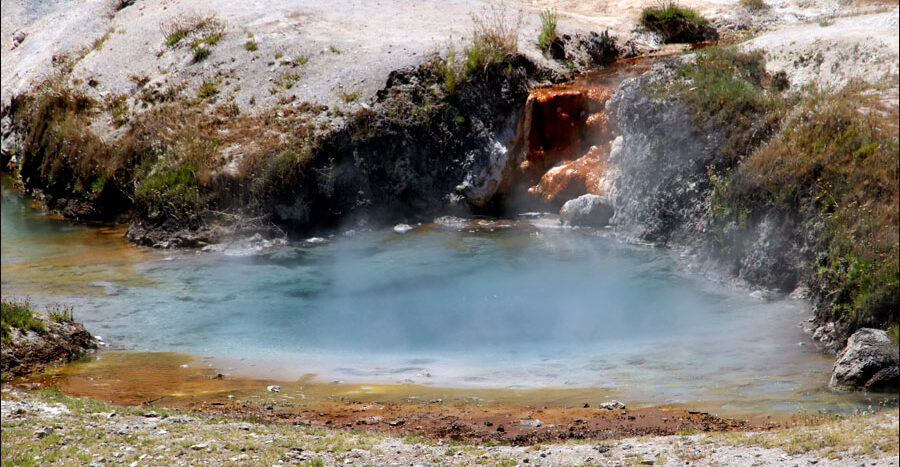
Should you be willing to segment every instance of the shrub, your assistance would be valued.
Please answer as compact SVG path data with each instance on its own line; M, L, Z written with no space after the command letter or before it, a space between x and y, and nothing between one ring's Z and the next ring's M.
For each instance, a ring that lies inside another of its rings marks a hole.
M642 11L640 23L647 29L658 33L663 36L663 41L667 43L690 43L717 40L719 35L714 28L710 26L708 20L690 8L682 7L673 1L666 1L658 6L646 8Z
M91 193L86 190L93 180L111 175L116 169L114 149L93 133L90 127L91 118L98 112L96 101L68 85L63 79L49 78L37 87L36 94L17 99L14 105L16 118L26 130L23 142L23 155L18 168L23 178L39 185L44 192L56 196L90 197ZM121 118L125 118L125 110L121 104L109 109L115 115L117 107Z
M0 340L7 344L11 339L11 333L13 328L19 329L23 331L34 331L40 333L46 332L46 327L43 321L35 317L30 303L26 300L17 301L5 298L0 301Z
M692 23L699 24L707 24L708 20L692 9L680 6L676 1L664 1L659 6L646 8L642 10L641 19L641 24L648 28L657 23L682 20Z
M244 45L244 48L248 51L257 51L258 49L258 44L255 40L251 39L247 41L246 41Z
M558 17L557 9L545 9L539 13L541 24L541 31L538 38L538 44L541 49L547 49L552 41L556 39L557 35L556 32Z

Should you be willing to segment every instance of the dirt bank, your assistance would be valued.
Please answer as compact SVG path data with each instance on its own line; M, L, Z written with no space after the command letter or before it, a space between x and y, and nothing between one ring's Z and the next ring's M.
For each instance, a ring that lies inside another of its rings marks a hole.
M535 444L529 446L473 445L463 441L434 440L418 436L401 436L216 416L163 409L133 409L118 407L87 399L74 399L51 389L32 392L4 389L2 394L3 462L78 465L83 462L120 464L189 465L200 462L219 462L231 465L291 464L310 465L368 464L381 465L595 465L719 465L852 465L897 466L897 411L857 417L808 417L798 421L794 427L742 433L695 433L687 429L678 436L631 437L596 441L585 440Z

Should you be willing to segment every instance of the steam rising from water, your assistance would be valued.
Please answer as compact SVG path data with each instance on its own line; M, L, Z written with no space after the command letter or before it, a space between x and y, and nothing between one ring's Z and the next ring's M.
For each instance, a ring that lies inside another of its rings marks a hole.
M669 252L625 245L596 231L554 229L545 224L493 233L459 232L427 227L402 235L389 231L363 233L318 244L299 242L262 254L235 256L218 253L176 253L168 259L152 252L133 257L125 275L121 257L62 267L58 260L60 246L80 242L86 256L94 255L86 228L33 219L27 209L10 209L10 200L4 192L3 221L3 295L18 293L34 271L41 283L77 296L59 299L76 305L77 318L118 349L146 351L181 351L229 361L234 373L262 373L270 377L295 378L312 372L325 381L405 382L462 387L599 387L627 393L633 400L666 401L772 396L784 397L824 385L831 363L814 350L799 327L809 312L792 301L761 302L738 290L683 273L684 268Z

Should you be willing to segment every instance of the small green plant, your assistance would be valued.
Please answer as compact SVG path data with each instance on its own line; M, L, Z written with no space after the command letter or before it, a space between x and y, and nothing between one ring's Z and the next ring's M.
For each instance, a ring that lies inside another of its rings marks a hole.
M300 75L295 73L284 73L281 77L277 83L286 89L291 89L300 78Z
M545 9L539 13L541 24L541 31L538 37L538 44L540 48L546 50L557 36L556 31L558 19L558 15L557 11L554 7L553 9Z
M351 103L357 100L359 96L358 97L358 93L354 92L352 93L342 93L342 99L347 103Z
M198 91L197 95L199 99L204 99L212 97L218 94L218 83L215 81L204 81L201 85Z
M194 62L199 62L206 58L210 55L210 50L206 47L201 44L193 49L192 51Z
M253 52L258 50L258 44L255 40L251 39L244 43L244 46L245 50Z
M222 23L213 16L203 17L192 15L181 15L174 18L169 22L160 24L160 29L163 35L165 44L170 47L174 47L190 35L197 34L202 35L204 41L213 44L221 38L222 32L224 27Z
M99 38L92 44L91 49L98 51L102 49L103 45L110 37L111 33L116 30L112 29L107 31L103 36Z
M341 51L333 45L329 47L329 49L330 51L335 54L341 54Z
M0 304L0 340L5 343L11 341L11 333L13 328L19 329L23 331L32 331L40 333L46 332L46 327L43 321L35 317L31 304L27 299L21 300L15 300L3 298Z
M740 5L752 13L758 13L770 9L770 5L769 5L763 0L740 0Z
M495 7L478 16L472 15L473 27L473 34L471 43L465 51L464 70L467 75L472 75L479 72L486 72L489 66L501 62L509 55L518 52L518 32L521 27L522 19L520 15L515 22L509 22L507 10Z
M47 310L49 318L54 322L61 323L70 323L74 322L74 312L72 307L68 305L56 303L56 304L49 306Z

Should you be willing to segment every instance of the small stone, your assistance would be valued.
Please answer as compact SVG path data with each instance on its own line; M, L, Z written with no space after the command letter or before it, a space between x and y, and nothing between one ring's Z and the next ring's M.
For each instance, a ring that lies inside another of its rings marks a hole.
M210 446L206 443L199 443L190 446L190 449L195 450L201 450L206 449Z
M398 419L390 422L389 423L390 426L394 427L403 425L405 422L406 421L402 419Z
M607 402L600 404L600 407L608 410L625 409L626 407L627 406L623 403L619 401L613 400L614 401Z
M541 420L537 419L533 419L535 420L522 420L520 421L520 425L524 427L531 427L533 428L540 427L542 424Z
M269 385L271 386L267 386L267 391L275 393L280 393L281 391L281 387L278 385Z
M393 227L394 232L399 233L406 233L414 229L413 228L410 224L400 223L402 224L398 224Z
M41 439L47 436L53 432L54 428L52 426L48 426L39 429L35 431L34 432L33 434L36 439Z

